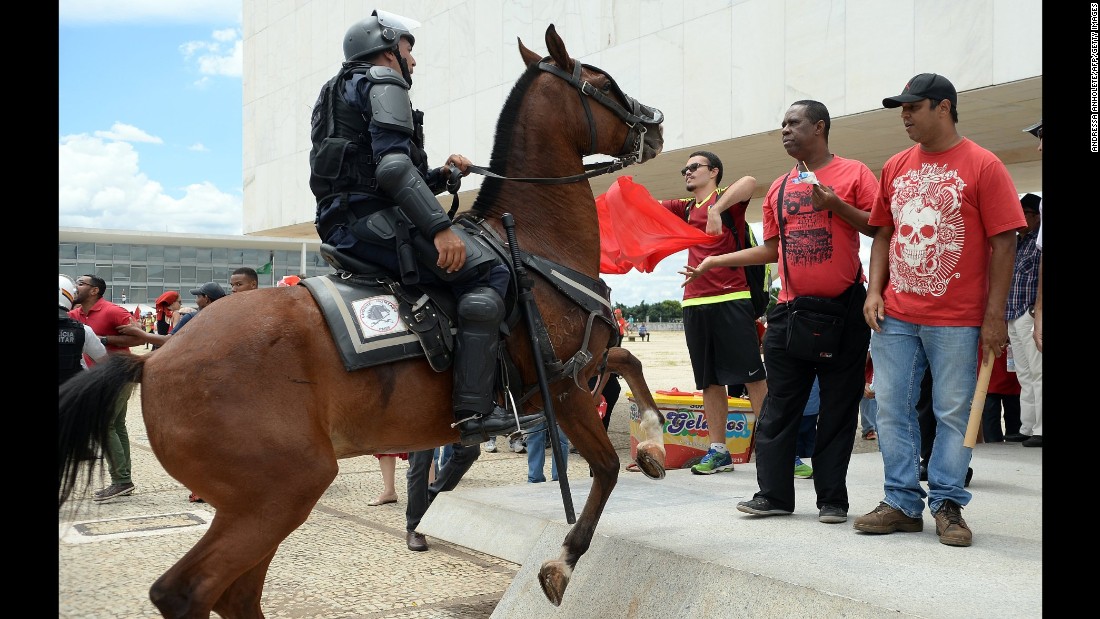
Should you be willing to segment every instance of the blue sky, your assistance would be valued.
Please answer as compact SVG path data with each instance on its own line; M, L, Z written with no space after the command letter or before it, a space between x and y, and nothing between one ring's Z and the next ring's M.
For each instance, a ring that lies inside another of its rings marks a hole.
M222 234L241 234L242 172L241 0L59 0L59 226L72 227Z

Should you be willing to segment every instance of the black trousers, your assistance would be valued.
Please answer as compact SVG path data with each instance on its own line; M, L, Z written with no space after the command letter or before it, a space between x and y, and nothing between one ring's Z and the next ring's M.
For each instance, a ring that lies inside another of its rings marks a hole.
M407 493L408 497L406 515L407 531L414 531L434 499L440 492L453 490L480 455L480 445L466 446L456 442L453 446L453 455L437 473L435 481L428 485L428 475L432 462L433 450L414 451L409 454L409 466L407 472Z
M817 423L817 435L812 456L813 476L818 508L827 504L849 509L846 481L858 420L858 406L863 394L865 364L871 331L862 317L862 308L867 292L861 285L851 287L841 352L830 362L807 361L791 357L786 351L788 313L786 304L777 305L769 315L764 342L764 360L767 371L768 394L764 401L755 429L758 490L755 496L765 498L778 508L793 511L795 507L794 460L803 414L815 377L819 379L821 402Z

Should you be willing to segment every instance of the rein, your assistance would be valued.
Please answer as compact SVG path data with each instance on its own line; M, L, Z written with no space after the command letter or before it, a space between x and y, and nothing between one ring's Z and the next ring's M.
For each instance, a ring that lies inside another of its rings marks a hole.
M631 104L632 110L628 110L617 101L603 93L589 82L581 79L582 67L608 75L600 69L574 61L574 70L572 74L567 73L557 66L549 63L546 58L537 65L539 69L566 81L577 89L588 121L590 140L588 154L593 154L597 140L597 133L588 98L592 99L611 111L630 127L624 147L634 136L634 143L628 156L617 158L610 162L587 164L583 166L586 172L566 177L509 177L498 174L482 166L471 165L467 168L472 172L496 179L537 184L567 184L618 171L642 160L647 123L660 124L664 116L654 109L655 116L644 118L638 114L644 106L622 92L611 77L607 76L618 95Z

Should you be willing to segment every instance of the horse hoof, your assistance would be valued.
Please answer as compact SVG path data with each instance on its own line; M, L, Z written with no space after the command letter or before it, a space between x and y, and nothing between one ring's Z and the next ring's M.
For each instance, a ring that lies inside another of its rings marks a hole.
M539 582L548 600L555 606L560 606L564 592L569 582L569 577L565 568L565 564L560 560L551 560L544 563L541 568L539 574Z
M644 442L638 445L635 461L638 464L638 468L649 478L659 480L664 478L666 473L664 463L664 456L663 445L659 450L655 445Z
M665 478L666 471L662 464L647 454L639 451L636 461L638 467L645 475L651 479L659 480Z

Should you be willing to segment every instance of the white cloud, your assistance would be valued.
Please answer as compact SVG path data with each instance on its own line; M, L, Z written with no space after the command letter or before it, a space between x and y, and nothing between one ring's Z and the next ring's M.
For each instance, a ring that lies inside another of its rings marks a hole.
M242 233L242 196L223 192L209 182L193 183L182 189L182 197L176 198L166 193L163 187L140 171L138 153L129 142L101 138L98 131L96 136L82 134L60 137L59 142L59 225L65 227L234 235Z
M187 148L188 150L196 152L209 152L209 150L204 144L200 143L196 143Z
M213 75L220 76L241 77L243 70L243 43L240 39L238 29L226 29L212 32L212 40L202 41L190 41L180 45L180 50L186 60L194 62L199 72L205 76ZM203 85L206 80L201 80L196 85Z
M163 140L157 136L153 136L138 128L121 122L115 122L109 131L94 131L95 137L111 141L138 142L158 144L162 144Z
M58 0L59 23L73 25L112 23L192 23L196 24L213 23L240 23L242 14L242 0Z

